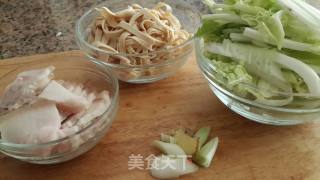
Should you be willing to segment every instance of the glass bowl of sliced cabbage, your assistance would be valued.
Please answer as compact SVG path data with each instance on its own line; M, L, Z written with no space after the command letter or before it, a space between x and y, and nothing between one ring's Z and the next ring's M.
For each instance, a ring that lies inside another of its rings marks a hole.
M304 1L298 0L267 0L263 1L255 0L248 1L236 0L232 1L226 0L221 4L212 0L202 0L208 8L209 13L202 16L202 25L198 30L195 41L196 45L197 62L215 95L227 106L232 110L249 119L266 124L283 125L291 125L320 120L320 29L320 11Z
M147 83L160 80L174 74L189 58L193 50L193 35L200 24L200 15L195 7L182 0L172 1L167 0L160 2L153 0L109 0L86 12L79 20L76 24L76 40L80 49L85 52L89 59L94 62L102 65L114 72L119 80L132 83Z
M40 164L52 164L67 161L76 157L84 153L94 147L104 136L111 125L117 113L119 97L118 92L118 81L114 75L106 70L91 63L84 58L81 59L70 56L70 59L49 61L43 60L39 60L32 62L26 62L23 66L1 76L0 83L0 152L8 156L31 163Z

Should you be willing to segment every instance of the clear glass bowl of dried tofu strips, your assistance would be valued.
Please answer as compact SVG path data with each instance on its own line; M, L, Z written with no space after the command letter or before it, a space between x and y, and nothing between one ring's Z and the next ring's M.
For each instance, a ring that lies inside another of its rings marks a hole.
M63 162L74 158L84 153L96 145L105 134L111 125L116 115L118 107L118 81L114 75L103 68L95 65L85 59L75 59L71 56L69 59L48 61L38 60L35 62L29 62L13 71L3 75L0 78L0 151L5 154L14 158L31 163L42 164L50 164Z
M132 83L147 83L160 80L174 74L188 59L193 51L193 35L201 22L199 13L195 7L182 0L171 1L167 0L160 2L153 0L108 0L85 13L76 24L76 37L77 43L80 49L85 52L89 59L96 63L101 64L110 69L114 72L119 80Z

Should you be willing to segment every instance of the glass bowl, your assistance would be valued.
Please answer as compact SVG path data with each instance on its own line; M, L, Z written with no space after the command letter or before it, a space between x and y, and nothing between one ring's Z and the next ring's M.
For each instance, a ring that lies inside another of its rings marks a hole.
M0 139L0 151L6 155L10 156L17 159L31 163L40 164L50 164L63 162L74 158L84 153L96 145L106 133L115 117L117 113L119 97L119 92L118 81L114 75L103 68L95 65L87 61L85 58L81 59L73 57L69 59L48 61L40 60L24 63L24 65L0 77L0 94L3 94L5 87L15 79L17 74L23 71L40 68L44 68L52 65L56 67L55 72L54 70L55 78L53 79L64 80L79 83L85 83L95 91L108 90L110 95L111 103L107 110L99 117L95 119L88 125L81 129L76 133L61 139L45 143L37 144L17 144L6 142Z
M277 96L290 97L295 97L295 102L289 105L280 107L276 107L268 105L246 98L240 96L227 89L224 84L222 84L217 81L215 69L216 68L203 54L204 48L204 44L202 38L195 38L195 44L197 63L202 73L208 82L211 89L221 102L233 111L240 115L249 119L260 123L276 125L293 125L316 121L320 119L320 97L315 97L309 96L309 99L304 101L299 101L299 96L308 96L308 94L301 94L273 92L271 93L278 93ZM255 88L259 90L257 87L249 87L251 88Z
M119 80L132 83L147 83L157 81L173 75L189 58L193 51L193 37L180 45L170 49L156 51L151 53L137 54L110 53L104 50L98 48L88 43L88 35L90 32L90 28L94 20L98 16L98 12L94 8L105 6L114 12L125 9L130 5L135 3L147 8L152 8L160 1L154 0L109 0L97 6L85 13L76 23L75 35L76 41L79 47L87 56L93 62L101 64L106 67L110 68L116 75ZM199 12L195 7L183 0L177 0L173 1L167 0L163 1L171 6L173 14L179 19L181 24L184 29L191 33L195 33L201 22ZM121 57L139 59L147 57L162 57L160 62L155 61L148 65L129 65L116 63L106 62L105 57L112 57L117 60Z

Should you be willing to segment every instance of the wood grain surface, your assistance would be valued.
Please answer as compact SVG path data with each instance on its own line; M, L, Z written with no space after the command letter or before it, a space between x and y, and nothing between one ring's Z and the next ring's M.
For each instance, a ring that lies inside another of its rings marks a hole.
M121 180L135 180L152 179L147 170L128 170L128 161L131 154L140 154L144 157L160 153L151 146L152 141L159 138L160 132L169 132L173 129L183 127L195 130L203 126L211 126L213 130L211 136L218 136L221 140L214 161L210 168L200 170L196 173L182 177L182 179L243 180L320 180L320 124L309 124L286 127L278 127L258 124L245 119L227 109L213 94L199 71L193 58L173 77L151 84L137 85L120 83L120 107L117 117L108 133L98 145L84 155L65 163L53 165L37 165L29 164L7 157L0 158L0 180L7 180L24 179L41 180L55 179L64 180L108 179ZM0 61L0 76L17 67L33 61L71 58L80 58L84 56L78 51L32 56Z

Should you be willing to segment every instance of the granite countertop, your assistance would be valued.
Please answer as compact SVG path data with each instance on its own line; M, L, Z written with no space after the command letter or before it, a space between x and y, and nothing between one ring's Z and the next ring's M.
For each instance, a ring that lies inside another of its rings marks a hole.
M104 1L102 0L93 1L87 0L35 0L31 1L15 0L0 0L0 59L37 54L65 51L77 49L77 46L74 39L74 25L77 19L86 11L92 7ZM191 1L192 4L196 6L200 6L201 0L184 0L187 1Z

